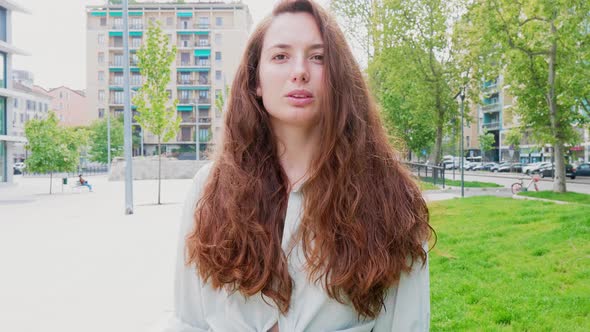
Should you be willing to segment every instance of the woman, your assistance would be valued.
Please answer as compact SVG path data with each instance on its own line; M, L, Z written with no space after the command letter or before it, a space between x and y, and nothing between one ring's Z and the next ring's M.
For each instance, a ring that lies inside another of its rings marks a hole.
M167 331L250 331L254 332L337 331L427 331L429 324L429 289L426 245L431 233L426 206L419 190L390 146L360 71L342 33L333 19L315 3L306 0L281 2L269 17L259 25L248 42L245 54L234 78L225 119L224 136L212 163L199 170L184 210L175 287L175 313Z

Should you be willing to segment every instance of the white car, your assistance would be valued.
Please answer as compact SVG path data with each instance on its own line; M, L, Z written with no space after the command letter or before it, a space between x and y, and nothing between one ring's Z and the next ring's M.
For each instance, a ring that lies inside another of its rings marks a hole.
M540 168L545 168L543 167L551 166L551 163L549 162L536 162L538 163L533 163L526 165L522 167L522 173L524 173L528 175L534 173L534 172L538 172Z
M26 166L23 162L18 162L13 164L13 169L15 174L21 174Z

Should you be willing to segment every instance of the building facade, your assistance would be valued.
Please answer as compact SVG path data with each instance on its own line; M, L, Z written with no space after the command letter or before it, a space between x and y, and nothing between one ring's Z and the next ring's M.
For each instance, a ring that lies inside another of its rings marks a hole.
M45 91L52 99L50 108L56 115L59 120L61 125L66 127L87 126L91 124L96 119L97 115L89 108L87 98L84 91L74 90L64 86L62 86Z
M511 161L524 163L545 162L553 162L553 145L534 142L531 132L523 132L518 150L506 143L506 138L510 130L520 127L519 117L515 113L516 99L508 93L508 87L505 83L501 74L497 79L485 82L482 87L482 98L476 106L472 108L470 115L475 123L475 128L464 127L464 137L467 157L481 155L480 147L472 144L478 145L478 137L486 130L494 135L495 142L491 151L486 152L485 160L498 162ZM588 128L576 127L580 138L580 145L565 147L565 156L570 163L590 162L590 136Z
M21 138L22 141L14 142L11 155L9 157L14 162L24 162L27 157L27 152L25 148L26 143L25 128L26 122L32 119L42 119L46 118L50 109L49 105L52 98L40 87L33 85L33 74L27 71L14 70L12 74L12 87L14 91L19 92L19 96L12 97L12 121L8 124L11 128L12 135Z
M129 30L128 43L130 51L130 85L132 90L137 90L143 82L137 63L136 53L144 41L148 25L157 21L173 46L177 47L177 57L171 68L171 82L168 89L171 100L178 99L177 114L182 120L177 136L162 148L167 152L194 156L198 146L200 158L205 157L205 151L212 145L222 126L221 110L215 110L215 99L230 85L240 60L252 23L252 19L247 6L241 3L199 2L183 4L173 3L138 3L129 5ZM105 117L108 111L111 116L123 115L123 24L121 5L87 6L87 94L89 109L93 109L97 119ZM134 120L133 133L139 137L140 145L134 144L134 154L152 155L156 153L157 138L147 132L143 133Z
M24 142L22 137L15 136L12 129L13 115L12 108L14 98L25 97L23 94L13 89L11 77L12 77L12 57L15 55L27 55L27 53L15 47L12 43L12 31L11 26L12 16L12 12L18 11L19 12L28 13L25 9L18 5L14 2L6 0L0 0L0 184L12 182L13 170L13 160L12 155L15 148L15 144Z

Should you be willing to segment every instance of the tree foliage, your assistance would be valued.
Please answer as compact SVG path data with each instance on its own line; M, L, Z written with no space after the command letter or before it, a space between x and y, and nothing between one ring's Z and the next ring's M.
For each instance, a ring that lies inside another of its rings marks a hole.
M442 147L443 137L448 131L450 121L458 116L458 104L453 98L462 83L460 73L466 70L459 67L455 55L457 51L452 37L453 15L462 2L458 1L426 0L367 1L361 0L333 0L331 5L338 15L348 21L358 23L353 28L369 51L369 75L376 95L381 104L387 122L395 126L393 134L401 135L407 146L412 150L432 138L432 128L434 128L434 142L430 159L437 164L442 158ZM429 123L418 125L419 119L428 119Z
M53 112L50 112L48 118L44 119L33 119L28 121L25 125L25 132L28 142L26 148L31 152L26 161L27 167L27 171L35 173L50 173L50 195L52 192L52 179L53 173L60 172L75 172L79 163L80 154L79 150L81 145L85 142L84 136L82 132L67 128L59 127L57 118Z
M495 138L493 134L488 132L486 128L484 128L482 134L478 135L478 138L482 155L485 159L486 152L491 150L495 142Z
M99 162L104 164L108 163L108 125L106 117L105 119L100 119L94 122L90 127L90 148L88 152L91 161ZM124 136L123 117L121 116L111 118L110 130L111 146L111 158L122 156L124 150L123 146L124 142Z
M580 139L572 125L579 125L588 122L587 113L583 112L590 92L588 81L590 74L590 15L590 5L589 1L549 0L513 1L508 0L474 0L463 23L465 35L470 45L468 57L478 69L475 83L492 78L502 73L509 92L516 99L515 110L524 131L529 129L535 140L553 145L556 171L556 178L553 191L562 192L566 191L564 159L565 144L576 144Z
M158 167L158 204L160 204L161 168L161 143L169 141L176 136L181 120L177 115L176 107L178 100L169 101L167 86L171 79L171 65L176 57L176 46L169 46L169 39L162 31L158 23L150 23L147 33L147 38L137 53L139 69L144 81L134 98L133 102L137 107L138 114L135 118L142 128L152 133L157 139L159 160Z

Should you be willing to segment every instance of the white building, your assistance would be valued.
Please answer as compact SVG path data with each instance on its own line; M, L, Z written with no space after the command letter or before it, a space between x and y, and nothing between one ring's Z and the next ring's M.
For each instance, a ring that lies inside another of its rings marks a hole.
M23 138L13 134L13 110L14 98L26 98L26 95L18 91L13 88L11 79L12 75L12 55L28 55L28 54L12 45L12 12L17 11L27 13L29 12L14 2L6 0L0 0L0 105L0 184L12 182L13 168L13 151L15 148L15 144L24 142Z

